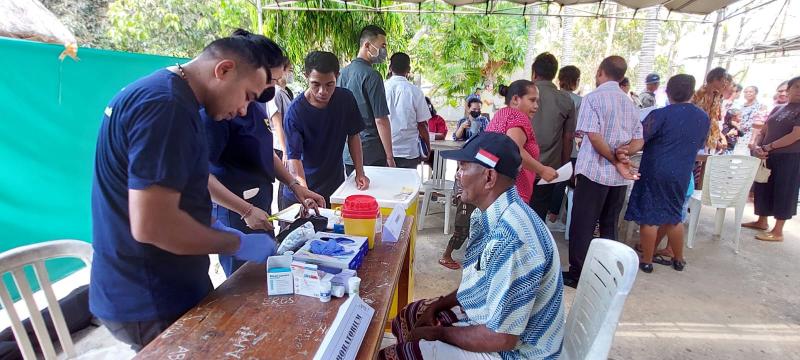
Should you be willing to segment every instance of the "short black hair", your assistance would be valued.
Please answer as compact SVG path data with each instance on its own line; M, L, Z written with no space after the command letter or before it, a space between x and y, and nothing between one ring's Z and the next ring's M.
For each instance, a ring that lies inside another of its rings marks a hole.
M280 46L270 39L262 35L254 34L242 29L236 29L230 36L217 39L213 41L204 48L201 54L217 58L221 58L227 56L233 56L243 63L258 68L264 68L271 77L270 69L276 67L280 67L288 60Z
M509 106L514 96L522 97L526 95L531 87L534 87L534 83L531 81L522 79L512 82L509 86L501 85L499 87L499 94L505 98L505 104Z
M436 116L437 113L435 108L432 103L429 97L425 97L426 102L428 106L429 111L431 114L431 116Z
M721 67L718 67L713 69L708 72L705 78L706 83L710 83L721 79L727 79L729 75L727 72L727 70Z
M324 51L312 51L305 57L304 64L304 71L307 76L309 74L316 69L317 72L326 74L331 73L339 74L339 59L333 53Z
M623 79L627 70L627 64L624 58L616 55L614 55L604 58L598 68L604 72L608 77L615 81L619 81Z
M744 88L740 85L742 84L734 84L735 90L737 92L741 92L743 89Z
M787 84L787 89L792 87L795 83L800 82L800 76L798 76L791 79L786 82Z
M776 90L783 86L787 86L788 88L788 81L783 81L783 82L779 84L776 88Z
M410 57L405 53L401 52L397 52L392 55L390 59L389 69L395 74L405 74L409 72L411 68L410 64L411 62Z
M374 25L366 25L361 31L359 37L359 45L363 45L365 42L370 41L376 38L380 35L386 36L386 32L378 26Z
M571 65L567 65L560 69L558 75L559 87L563 88L567 88L573 91L577 86L580 79L581 73L580 69L575 66Z
M544 52L536 56L533 63L531 67L532 71L534 72L536 77L541 78L545 80L552 81L555 77L556 73L558 69L558 62L555 56L548 52Z
M759 92L759 90L757 86L751 85L752 86L748 86L744 89L748 88L752 88L755 92L757 95Z
M623 79L619 81L619 85L620 87L627 86L629 87L630 86L630 82L628 77L623 77Z
M667 84L666 92L670 100L678 103L687 101L694 95L695 79L692 75L684 74L679 74L670 78Z
M477 103L482 104L482 102L480 98L476 96L470 96L466 98L467 102L467 107L470 107L472 103Z

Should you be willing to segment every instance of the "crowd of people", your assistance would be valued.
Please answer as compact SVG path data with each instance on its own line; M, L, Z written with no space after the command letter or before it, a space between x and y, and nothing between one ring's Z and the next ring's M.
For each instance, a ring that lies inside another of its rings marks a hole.
M563 286L577 286L590 242L597 236L616 240L616 224L629 185L635 180L626 217L641 224L642 271L651 272L654 257L681 271L685 265L682 249L683 222L697 151L719 154L747 147L773 171L767 183L755 185L757 221L744 225L767 231L769 216L778 219L772 231L758 235L759 240L781 240L784 221L795 215L800 167L800 77L783 84L771 113L755 100L757 87L744 87L744 103L737 100L739 91L724 68L711 70L697 92L693 76L678 74L667 81L667 106L658 105L659 75L647 76L646 91L632 99L626 86L627 61L618 55L603 59L594 74L596 89L582 97L576 94L582 72L572 64L561 68L552 53L542 53L532 63L532 78L497 87L504 104L490 118L481 111L486 104L477 93L465 98L465 116L457 122L451 137L465 142L462 149L442 152L442 157L458 161L456 229L439 263L463 271L459 288L443 297L415 302L400 310L392 328L399 342L380 351L383 359L484 358L554 358L560 354L564 327ZM359 190L371 186L363 166L415 168L427 159L431 141L445 139L450 130L429 99L410 80L412 57L402 52L388 57L386 32L372 24L361 31L356 57L343 69L334 53L312 50L301 65L308 88L294 96L286 85L292 81L292 67L280 46L268 38L241 30L210 43L195 59L157 71L125 87L108 103L98 136L92 196L94 251L89 308L115 336L138 351L211 291L208 254L218 254L228 276L246 261L264 262L277 248L269 215L274 179L283 183L277 195L280 209L299 203L311 209L328 205L332 194L352 172ZM574 188L569 239L569 270L563 273L552 231L565 231L560 215L566 187ZM575 169L572 181L540 185L558 178L557 169L571 162ZM662 236L668 237L671 260L653 252ZM391 76L385 82L373 66L388 60ZM464 265L453 260L452 251L466 245ZM635 167L630 157L644 149L640 167ZM642 106L649 110L642 120Z

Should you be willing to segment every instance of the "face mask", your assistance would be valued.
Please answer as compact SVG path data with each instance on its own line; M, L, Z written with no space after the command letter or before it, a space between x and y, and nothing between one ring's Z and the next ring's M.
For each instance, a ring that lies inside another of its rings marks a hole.
M476 118L478 118L481 114L481 112L479 111L471 111L470 113L471 117Z
M257 100L257 101L261 103L265 103L270 101L274 98L275 94L275 87L273 86L264 90Z
M388 55L387 54L387 50L384 48L378 48L373 45L369 43L371 47L375 47L378 51L378 55L372 55L371 51L369 54L371 58L370 60L372 64L378 64L383 63L386 59Z

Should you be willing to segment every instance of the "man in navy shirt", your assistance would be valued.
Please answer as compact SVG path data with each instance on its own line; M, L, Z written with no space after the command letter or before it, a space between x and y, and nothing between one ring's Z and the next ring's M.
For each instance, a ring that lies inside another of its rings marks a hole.
M250 102L246 115L237 117L230 121L214 121L202 110L201 115L206 130L209 147L209 158L211 175L209 179L209 190L214 203L212 215L225 226L234 228L245 233L262 233L273 234L273 223L268 220L270 207L273 200L272 183L276 178L292 190L296 196L296 200L301 202L308 208L325 207L324 199L319 195L310 191L291 176L278 155L273 150L273 134L268 126L269 120L262 102ZM219 261L225 273L228 277L246 262L229 255L219 255ZM284 71L282 67L270 69L272 78L279 76Z
M205 131L200 118L201 106L216 122L244 115L249 103L258 99L268 89L268 70L284 59L282 49L265 37L238 30L232 36L216 40L207 46L198 57L185 64L160 70L125 87L111 101L105 110L98 136L92 194L93 238L94 253L90 287L90 309L109 329L114 336L138 351L180 316L200 302L213 289L208 274L209 254L231 254L240 259L263 262L274 250L274 241L265 234L244 234L212 222L208 164L209 154Z
M365 128L356 101L351 91L336 86L339 69L338 57L329 52L315 51L308 54L305 60L305 74L309 84L309 89L295 99L290 106L284 119L284 127L286 135L288 163L289 171L310 189L324 197L327 203L330 203L330 197L344 181L344 167L342 153L346 142L355 167L357 188L363 190L369 186L369 180L364 173L361 141L358 134ZM282 194L282 208L292 202L295 197L289 189Z

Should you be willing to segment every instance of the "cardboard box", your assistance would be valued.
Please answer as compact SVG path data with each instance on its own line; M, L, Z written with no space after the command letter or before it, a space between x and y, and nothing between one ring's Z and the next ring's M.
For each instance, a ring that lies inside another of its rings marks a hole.
M293 278L294 292L295 294L319 298L320 294L321 284L323 280L331 281L334 276L319 270L317 265L300 261L293 261L291 264L291 271Z
M303 247L294 254L294 259L303 262L316 264L322 267L326 267L340 269L350 269L357 270L360 266L368 250L368 246L367 237L324 232L318 232L313 239L309 239ZM345 250L352 250L351 254L343 256L331 256L315 254L311 252L311 243L322 238L346 238L354 242L350 244L341 244Z
M292 259L292 255L282 255L280 256L270 256L267 260L267 289L268 295L288 295L294 293L293 277L291 271Z

